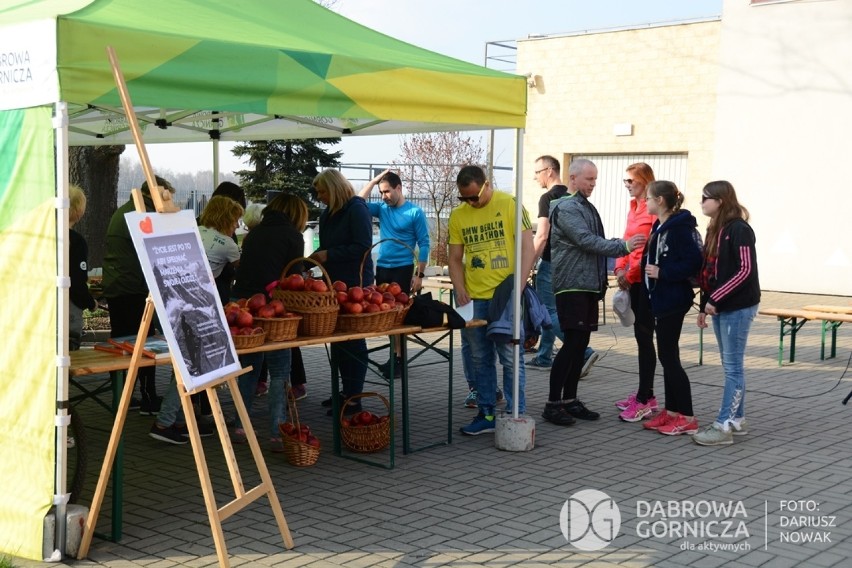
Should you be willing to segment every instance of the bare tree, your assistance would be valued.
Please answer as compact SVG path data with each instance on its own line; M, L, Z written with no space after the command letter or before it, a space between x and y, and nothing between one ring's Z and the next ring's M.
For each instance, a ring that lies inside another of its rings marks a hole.
M427 197L430 206L426 212L432 224L431 228L432 260L437 265L447 265L447 222L450 211L455 204L457 190L455 182L460 166L483 163L484 150L480 141L459 132L440 132L409 135L403 138L398 163L401 170L401 177L405 178L411 188L411 196Z
M124 145L95 146L69 147L69 175L71 183L79 185L87 195L87 212L75 227L87 241L89 252L88 264L91 268L101 266L104 254L106 230L112 215L117 208L116 193L118 183L120 154L126 149Z

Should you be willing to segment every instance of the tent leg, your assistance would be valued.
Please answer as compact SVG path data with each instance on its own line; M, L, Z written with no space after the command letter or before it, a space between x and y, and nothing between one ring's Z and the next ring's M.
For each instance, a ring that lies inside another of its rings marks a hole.
M67 466L67 429L70 421L68 395L68 372L70 364L70 358L68 354L69 328L69 298L70 278L68 245L67 241L69 232L68 200L69 194L68 118L67 103L58 101L55 106L54 121L56 155L57 221L56 225L57 261L57 347L58 361L56 375L55 485L54 490L55 520L55 534L54 543L61 558L65 557L67 508L68 501L66 472Z

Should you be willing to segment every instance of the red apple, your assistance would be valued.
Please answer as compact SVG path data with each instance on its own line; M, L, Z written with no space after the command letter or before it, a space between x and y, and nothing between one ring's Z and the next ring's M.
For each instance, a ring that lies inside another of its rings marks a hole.
M362 304L353 302L349 302L344 304L344 308L348 313L353 314L363 313L363 309Z
M289 290L300 291L305 289L305 279L301 275L297 274L289 275Z
M394 297L401 293L402 289L400 285L395 282L393 282L389 284L387 288L387 292L394 296Z
M225 314L226 316L226 320L229 326L233 326L236 325L238 316L241 310L237 307L236 309L226 310Z
M313 437L312 435L307 437L306 443L311 446L314 447L318 448L320 447L320 443L318 439L314 436Z
M395 299L397 303L405 305L409 302L409 295L403 292L401 292L395 296Z
M348 288L348 286L342 281L338 280L334 282L333 281L332 287L335 291L340 292L346 292Z
M321 280L314 280L311 285L310 290L316 292L327 292L328 288L327 284ZM307 285L306 288L307 290Z
M266 304L266 296L261 293L256 293L249 298L247 302L246 307L253 313L257 312L257 310Z
M349 301L349 297L346 291L337 291L336 294L336 299L339 304L341 304L345 303Z
M275 317L280 317L287 311L282 301L278 299L273 299L267 304L274 308Z
M349 289L348 294L349 300L352 302L361 302L364 298L364 292L362 288L358 286L354 286Z
M239 298L236 303L241 309L246 308L246 305L248 300L244 298Z
M280 428L283 433L287 435L288 435L292 434L295 430L294 424L290 422L286 422L281 424Z
M231 326L229 329L232 336L237 335L238 335L239 331L238 327L234 326Z
M381 311L388 311L391 309L391 305L390 305L386 303L382 303L380 306Z
M268 318L272 318L276 316L276 312L274 306L268 304L260 307L256 312L256 317L268 319ZM283 304L282 307L283 310Z
M387 283L382 283L378 285L377 288L379 291L384 292L388 290L389 284Z
M365 313L375 313L380 311L380 306L375 304L369 303L365 309L364 310Z
M377 291L372 293L369 299L369 300L372 304L379 305L384 302L383 301L383 296L379 291L378 293Z
M382 296L383 298L383 302L393 306L396 302L394 295L388 292L384 292Z
M242 309L237 316L236 322L238 327L251 327L253 323L253 317L251 313L246 309Z

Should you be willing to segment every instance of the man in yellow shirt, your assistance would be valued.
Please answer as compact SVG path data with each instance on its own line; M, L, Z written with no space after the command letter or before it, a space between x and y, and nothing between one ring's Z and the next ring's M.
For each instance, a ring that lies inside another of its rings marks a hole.
M462 168L457 177L460 205L451 212L449 222L449 270L454 289L457 306L463 306L472 301L475 319L487 319L490 302L497 287L514 272L516 254L515 247L516 229L521 231L521 267L524 283L531 270L535 255L532 236L532 227L527 210L523 210L521 228L515 227L516 205L514 197L494 190L479 166L467 166ZM508 405L512 405L513 349L512 344L497 344L486 337L486 327L462 329L463 349L467 349L470 355L469 365L465 365L465 372L474 375L466 378L477 385L479 413L470 424L460 429L463 435L476 435L493 432L497 384L495 355L503 368L503 381ZM520 361L518 409L521 415L525 410L524 384L525 374L523 360Z

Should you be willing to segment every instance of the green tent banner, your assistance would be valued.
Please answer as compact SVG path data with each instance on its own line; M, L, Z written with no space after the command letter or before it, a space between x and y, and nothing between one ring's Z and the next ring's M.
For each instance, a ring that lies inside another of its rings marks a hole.
M3 372L0 388L0 444L4 456L0 463L0 484L4 495L0 502L0 549L28 559L42 559L43 520L51 506L54 489L55 439L56 347L57 312L56 299L56 225L53 130L50 107L0 112L0 275L0 295L4 304L4 317L0 319L0 368Z

